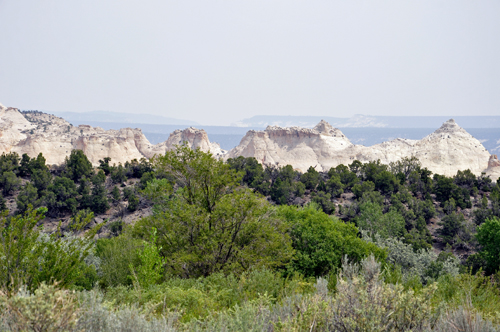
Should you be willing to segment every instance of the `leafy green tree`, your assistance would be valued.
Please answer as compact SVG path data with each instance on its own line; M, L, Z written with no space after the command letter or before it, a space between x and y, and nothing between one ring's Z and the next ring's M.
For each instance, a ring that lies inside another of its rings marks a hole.
M380 205L370 202L365 202L360 205L360 214L355 220L358 227L363 230L367 231L373 235L378 234L383 238L394 237L398 238L404 235L405 229L405 220L396 210L392 209L388 212L384 214Z
M99 170L91 179L92 184L95 186L104 185L106 181L106 177L103 171L101 170Z
M102 160L99 160L99 165L98 169L103 170L103 172L106 174L104 175L109 175L111 171L111 167L109 163L110 163L111 159L110 157L106 157Z
M264 171L263 167L254 157L250 157L246 158L242 156L233 159L231 158L227 160L227 162L231 168L243 174L242 180L241 181L249 187L255 189L259 192L264 195L268 195L270 188L270 174Z
M240 175L228 165L216 159L210 154L181 145L175 150L169 151L163 156L158 156L153 159L154 169L160 169L171 176L179 188L175 193L165 192L161 195L153 188L159 181L151 182L146 189L147 197L155 197L154 216L141 219L134 225L134 233L147 239L153 226L158 230L158 243L162 248L161 254L166 260L166 267L170 273L187 277L206 276L218 271L240 273L252 267L265 266L273 267L285 264L292 254L289 237L286 232L286 226L280 218L276 217L272 206L263 198L247 189L236 187L240 180Z
M436 174L434 176L435 185L434 186L434 191L436 195L436 199L440 202L444 202L449 200L452 196L452 191L454 187L453 179L448 177Z
M142 190L146 188L148 182L149 182L155 179L155 173L153 172L144 172L142 176L139 183L139 189Z
M397 179L391 172L387 171L380 171L375 177L375 188L385 195L389 195L397 191L399 186L399 182Z
M19 168L19 163L20 159L18 154L14 152L12 152L7 154L3 153L0 157L0 174L3 174L7 172L12 172L17 173Z
M409 201L409 208L411 208L414 212L417 218L418 217L423 217L426 222L429 222L432 218L436 216L436 210L433 203L431 199L421 200L413 199Z
M307 172L303 174L300 178L300 181L305 184L306 189L311 190L315 189L319 183L321 176L318 171L316 171L314 167L313 168L312 166L308 168Z
M139 202L140 202L139 198L135 192L133 192L128 196L127 201L128 199L128 204L127 209L131 212L136 211L139 206Z
M36 187L39 192L46 190L51 183L52 179L52 175L49 170L41 169L33 169L32 173L31 174L31 180L32 184Z
M28 169L29 174L34 174L32 173L36 170L43 171L49 171L49 169L47 165L46 164L46 160L42 153L39 153L36 158L32 158L29 162Z
M92 177L94 173L92 165L82 150L73 150L70 155L66 160L66 173L69 178L76 182L77 182L84 176L88 178Z
M421 164L417 157L413 156L411 157L405 157L401 159L396 162L391 162L389 165L390 172L395 175L400 174L402 175L402 182L400 183L405 183L408 178L413 171L418 173L421 169Z
M350 171L348 167L342 164L336 167L329 170L328 174L330 178L337 177L338 175L338 177L343 185L344 185L344 189L350 189L356 184L359 182L359 178L357 176L355 172Z
M368 202L374 203L380 206L383 206L385 197L381 195L378 191L368 191L364 193L363 193L362 197L359 200L360 204Z
M21 183L21 179L19 179L13 171L9 171L2 173L0 176L0 185L2 188L2 192L4 196L6 196L11 194L16 190L18 189Z
M471 194L472 190L475 186L477 189L478 182L476 176L472 173L470 169L468 169L463 171L459 170L458 169L457 173L453 179L454 183L459 186L468 189Z
M500 219L496 217L493 217L486 220L482 225L477 228L477 239L481 247L480 253L482 258L486 261L487 265L487 269L490 274L499 270L500 264Z
M300 196L304 193L305 187L302 182L295 181L299 177L299 173L293 170L293 168L290 164L280 168L273 169L272 182L270 190L270 195L272 200L278 204L287 204L291 203L296 196Z
M92 188L91 203L91 210L96 213L102 213L106 212L109 208L109 202L107 197L107 193L106 189L103 184L97 184Z
M94 217L94 213L88 209L83 209L81 210L80 210L72 217L70 221L69 228L73 231L77 231L82 230L89 225L92 221Z
M412 171L408 177L409 189L416 195L421 194L426 196L426 199L430 198L430 194L433 190L433 183L430 177L431 173L426 167L417 171Z
M239 174L229 168L230 166L216 159L209 153L204 153L198 150L193 150L184 145L172 151L167 151L164 156L155 156L152 160L155 169L161 169L174 178L177 185L183 188L182 193L182 197L188 204L199 205L206 211L211 212L219 199L233 189L237 184L241 178Z
M288 204L291 200L293 196L294 188L293 184L289 181L283 180L279 178L271 185L270 195L272 200L278 204L282 205L283 204Z
M46 203L49 210L49 214L53 216L57 216L63 213L68 213L74 214L77 209L78 203L76 199L77 193L76 185L71 179L64 177L56 177L52 183L47 190L47 194L45 198Z
M84 176L80 179L80 183L78 187L78 192L81 196L79 198L79 208L82 209L91 209L92 207L91 185L91 181Z
M335 205L331 200L331 195L322 191L318 191L317 193L312 193L311 198L312 196L312 201L316 203L322 210L324 212L327 214L331 214L335 212Z
M24 153L21 158L19 169L19 176L24 177L26 177L30 175L30 167L31 158L27 155L29 154Z
M326 183L326 191L332 195L334 197L339 197L344 191L345 186L342 182L340 177L337 173L333 173Z
M371 181L364 181L363 183L359 184L359 183L355 185L352 187L352 191L357 198L361 198L362 197L364 193L374 191L375 187L375 184Z
M358 229L351 223L345 223L320 211L316 205L312 204L302 208L298 208L293 206L280 206L278 210L280 216L284 218L290 226L290 232L295 255L287 267L289 272L299 272L306 276L322 276L326 275L331 271L336 271L341 265L342 257L347 256L352 261L359 262L365 257L373 254L380 259L385 259L385 252L372 243L368 243L358 237Z
M113 167L113 169L111 172L111 178L114 184L115 183L120 183L120 184L126 181L127 180L126 173L124 168L120 163L117 167Z
M360 176L362 167L364 165L358 160L354 160L349 166L349 170L353 173L358 177Z
M375 161L377 162L373 161L369 162L362 165L360 170L364 181L370 181L375 183L376 181L377 176L383 171L387 171L388 167L387 165L383 164L381 164L380 160Z
M121 198L120 191L117 186L114 186L111 193L113 200L115 203L119 201L120 201L120 196Z
M152 165L150 161L144 158L139 159L141 160L134 159L130 162L126 162L124 166L125 172L125 176L128 178L135 178L140 179L143 175L144 173L153 171Z
M444 216L439 224L441 227L438 231L438 233L444 242L451 245L455 244L458 240L460 233L465 230L465 219L462 213L456 212L451 213L451 214Z
M27 183L21 190L18 195L16 200L17 206L17 213L23 213L27 210L29 205L35 208L39 207L43 200L39 199L37 190L31 183Z

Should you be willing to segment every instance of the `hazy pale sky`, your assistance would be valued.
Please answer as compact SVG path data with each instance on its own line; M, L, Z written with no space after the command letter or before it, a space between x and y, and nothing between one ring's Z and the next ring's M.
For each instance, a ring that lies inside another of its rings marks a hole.
M354 114L392 115L500 115L500 1L494 0L345 1L241 0L224 1L106 0L0 0L0 103L23 109L78 112L100 110L134 113L148 113L193 120L206 125L226 124L255 115L315 115L348 117Z

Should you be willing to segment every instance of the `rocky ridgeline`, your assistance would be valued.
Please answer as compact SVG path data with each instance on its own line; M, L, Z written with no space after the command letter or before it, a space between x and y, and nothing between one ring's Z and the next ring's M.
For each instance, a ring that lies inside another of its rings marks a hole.
M363 162L378 160L385 164L397 161L404 157L417 157L423 165L434 173L450 176L455 175L458 170L469 169L479 176L483 171L496 180L500 175L500 165L495 164L496 156L491 156L481 143L450 119L446 122L435 132L420 140L397 139L368 147L352 144L340 130L333 127L323 120L314 129L307 129L295 127L285 128L270 126L263 131L249 131L238 146L229 152L226 157L231 158L239 156L254 157L263 164L283 166L289 164L301 171L306 171L308 167L313 166L319 171L326 171L340 164L349 164L356 160Z
M63 119L49 114L35 111L21 112L14 108L7 108L0 104L0 153L16 152L20 155L26 153L33 158L41 152L46 159L47 164L61 164L73 149L82 149L93 165L98 165L100 160L110 156L113 163L124 163L133 159L150 158L156 154L163 154L168 150L174 149L176 145L185 142L192 148L199 148L204 151L210 151L215 155L222 156L225 152L218 144L209 142L206 131L193 128L188 128L182 131L178 130L171 134L168 140L155 146L149 142L140 129L124 128L117 130L105 130L99 127L93 127L86 125L74 126Z
M254 157L264 165L283 166L289 164L304 173L311 165L319 171L326 171L340 164L348 165L355 160L363 162L378 160L385 164L397 161L404 157L417 157L423 165L434 173L452 176L459 170L469 169L479 176L483 171L494 180L500 177L500 163L496 155L491 155L480 142L468 133L451 119L430 135L420 140L397 139L368 147L352 144L342 132L325 121L321 121L312 129L296 127L285 128L277 126L269 126L263 131L249 130L238 146L228 152L222 150L218 144L210 142L205 131L194 128L173 131L167 141L154 145L149 142L140 129L125 128L118 130L105 130L99 127L92 127L87 125L73 126L62 118L40 112L21 112L14 108L6 108L0 104L0 153L16 152L20 154L27 153L31 158L41 152L46 158L48 164L61 164L73 149L82 149L93 164L97 165L99 160L109 156L114 163L124 163L133 159L150 158L156 154L162 154L185 142L192 148L199 148L204 151L209 151L221 158Z

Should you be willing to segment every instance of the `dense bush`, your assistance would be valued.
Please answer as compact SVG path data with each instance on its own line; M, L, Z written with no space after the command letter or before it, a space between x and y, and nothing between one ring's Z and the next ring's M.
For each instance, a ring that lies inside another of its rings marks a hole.
M76 182L80 180L83 176L89 178L94 174L94 172L92 165L82 150L73 150L70 155L66 160L65 164L66 168L65 172L66 176Z
M288 267L289 273L298 272L306 276L323 276L328 275L331 271L336 272L341 265L341 260L345 256L352 260L357 262L366 257L374 254L379 259L384 259L385 253L374 245L366 242L358 237L358 229L352 224L344 223L337 219L330 217L319 210L317 206L310 205L302 208L298 208L290 206L283 206L279 208L279 213L287 222L290 226L290 232L295 255Z
M36 289L41 283L57 281L63 286L67 287L80 285L92 287L92 284L88 285L82 276L86 274L91 274L95 266L87 266L85 260L92 252L92 243L85 238L73 237L62 237L56 234L50 236L40 232L36 227L37 223L41 220L46 209L42 208L35 210L28 208L24 214L8 218L5 212L0 218L0 225L2 229L0 233L0 284L9 289L15 289L24 283L30 290Z
M477 237L478 241L481 246L481 255L487 263L487 267L490 272L494 272L499 270L500 264L500 219L496 217L491 217L493 218L488 219L478 228L477 233Z
M281 266L289 260L293 252L290 247L290 242L285 223L278 217L270 204L258 195L247 189L234 189L240 179L238 174L226 164L215 159L211 154L193 150L184 146L154 159L153 164L175 179L175 185L180 188L173 193L166 191L153 193L156 182L149 183L146 192L158 202L154 208L153 216L140 219L134 227L134 234L148 240L152 227L158 229L158 243L162 248L161 252L166 261L167 270L175 275L190 277L206 276L214 272L221 271L239 273L253 266Z

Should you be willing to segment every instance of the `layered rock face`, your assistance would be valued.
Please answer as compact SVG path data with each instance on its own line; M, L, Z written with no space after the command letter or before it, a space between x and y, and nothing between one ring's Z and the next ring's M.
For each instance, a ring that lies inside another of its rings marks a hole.
M322 120L314 129L296 128L267 127L265 131L249 131L238 146L227 154L228 159L241 155L247 157L254 157L263 164L283 166L289 164L304 173L311 165L319 171L325 171L340 164L349 164L354 160L365 162L379 160L386 164L397 161L404 157L416 157L421 161L422 165L435 173L450 176L455 175L458 170L469 169L478 175L488 169L489 152L483 147L481 143L456 124L454 120L450 119L434 132L421 140L396 139L369 147L354 145L345 137L340 130L333 128L327 123Z
M192 128L174 131L166 142L155 145L151 145L140 129L125 128L118 130L105 130L99 127L92 127L87 125L73 126L63 119L52 115L39 112L21 112L14 108L7 108L0 105L0 153L16 152L20 155L25 153L32 157L42 153L46 159L47 164L62 164L73 149L79 149L83 151L93 165L98 165L100 160L110 156L112 163L124 163L133 159L150 158L156 154L162 154L185 141L192 149L199 148L204 151L210 151L217 156L225 153L216 142L211 144L205 131Z

